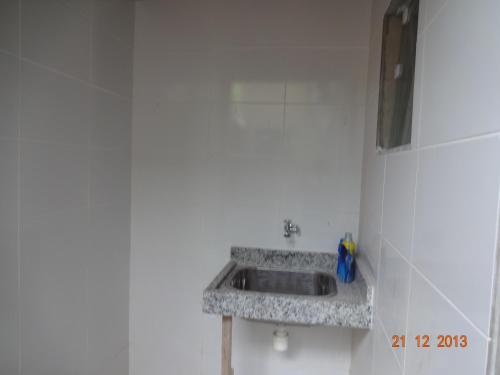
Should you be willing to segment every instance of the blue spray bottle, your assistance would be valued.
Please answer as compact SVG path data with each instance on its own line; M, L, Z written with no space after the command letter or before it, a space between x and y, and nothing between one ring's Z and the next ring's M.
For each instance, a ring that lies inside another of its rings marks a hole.
M337 275L340 281L346 283L354 282L356 265L355 260L355 244L352 238L352 233L346 233L344 238L340 240L338 248L338 254Z

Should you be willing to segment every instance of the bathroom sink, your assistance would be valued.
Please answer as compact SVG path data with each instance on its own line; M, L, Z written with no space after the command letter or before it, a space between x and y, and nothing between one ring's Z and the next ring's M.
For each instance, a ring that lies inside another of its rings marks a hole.
M231 287L239 290L265 293L288 294L292 295L315 296L332 296L336 294L336 283L334 277L325 273L315 272L302 272L284 271L252 268L248 267L237 270L233 277L228 282Z
M248 320L287 324L334 326L368 329L372 328L373 314L374 279L364 260L358 256L357 261L358 267L355 280L347 285L336 278L337 256L334 252L317 252L238 247L232 247L229 261L203 292L202 308L205 313L242 318Z

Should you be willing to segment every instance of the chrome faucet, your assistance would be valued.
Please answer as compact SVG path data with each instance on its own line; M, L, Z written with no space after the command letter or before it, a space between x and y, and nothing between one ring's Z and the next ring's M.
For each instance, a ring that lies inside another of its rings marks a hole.
M290 238L292 234L295 234L300 235L300 229L297 224L295 224L289 219L285 219L284 222L284 237L286 238Z

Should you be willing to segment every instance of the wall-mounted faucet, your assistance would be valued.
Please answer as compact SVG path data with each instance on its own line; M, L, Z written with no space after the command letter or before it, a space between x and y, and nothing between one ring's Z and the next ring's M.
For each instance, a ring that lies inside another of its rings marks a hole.
M286 238L290 238L292 234L295 234L300 235L300 229L298 225L293 223L292 220L288 219L285 219L284 222L284 237Z

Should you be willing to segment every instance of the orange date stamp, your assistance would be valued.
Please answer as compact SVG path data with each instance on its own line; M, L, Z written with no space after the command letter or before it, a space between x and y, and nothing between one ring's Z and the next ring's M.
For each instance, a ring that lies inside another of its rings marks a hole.
M416 335L414 338L414 343L416 347L421 349L432 348L444 349L459 348L466 348L469 344L467 335L439 335L436 337L432 337L429 335ZM407 341L405 335L397 336L399 335L392 335L392 348L406 348Z

